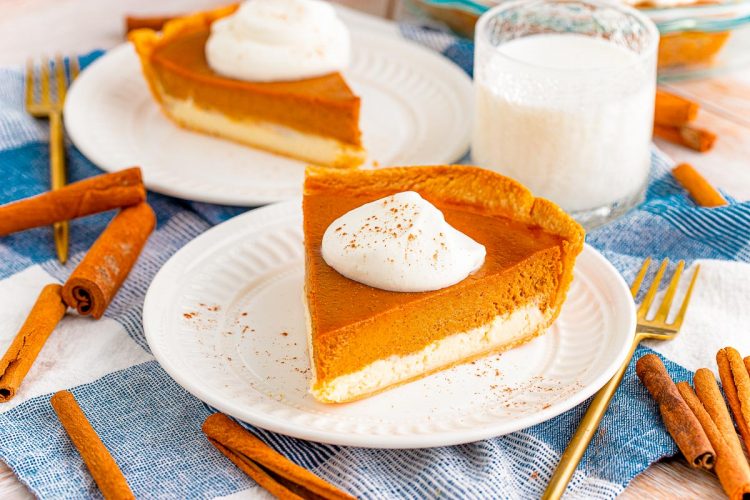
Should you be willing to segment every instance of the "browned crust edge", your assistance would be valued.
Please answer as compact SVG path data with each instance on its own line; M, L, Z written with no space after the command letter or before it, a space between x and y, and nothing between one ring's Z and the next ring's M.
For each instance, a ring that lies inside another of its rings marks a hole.
M206 29L216 20L230 15L236 11L238 4L233 4L227 6L200 12L173 19L165 23L161 32L148 28L137 29L128 34L128 39L133 45L140 60L143 72L152 94L157 101L162 104L162 98L156 84L156 77L150 60L156 48L186 34Z

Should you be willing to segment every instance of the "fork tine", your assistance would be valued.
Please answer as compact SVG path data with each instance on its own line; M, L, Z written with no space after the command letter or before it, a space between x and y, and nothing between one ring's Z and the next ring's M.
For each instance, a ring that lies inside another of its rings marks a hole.
M49 73L49 65L50 61L44 57L40 69L41 96L41 103L45 105L50 105L50 96Z
M57 102L60 103L64 102L66 91L66 87L65 64L62 56L58 53L55 57L54 68L56 77L57 97Z
M30 58L27 59L25 80L25 102L27 108L33 105L34 99L34 67L33 62Z
M683 260L680 260L665 294L663 298L662 303L654 318L654 321L659 321L666 322L668 316L671 309L671 306L674 299L683 269L685 264Z
M672 325L669 325L677 329L681 327L683 321L687 310L693 289L700 271L700 265L697 265L694 272L690 282L689 286L682 303L679 311Z
M77 56L71 56L69 59L69 66L70 78L69 80L71 84L78 75L80 67L79 66L79 61Z
M664 259L643 301L638 311L638 318L645 318L649 311L659 287L662 278L667 267L669 261L668 259Z
M651 258L649 257L644 260L641 268L638 273L630 288L631 294L635 300L646 274L651 263Z

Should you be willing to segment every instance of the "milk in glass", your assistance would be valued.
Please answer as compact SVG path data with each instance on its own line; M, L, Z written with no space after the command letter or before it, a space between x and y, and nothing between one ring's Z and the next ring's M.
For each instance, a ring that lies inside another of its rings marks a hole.
M475 73L476 114L472 145L473 163L512 177L524 184L536 195L550 199L574 215L603 209L606 215L619 207L631 205L641 197L648 177L655 90L655 59L606 38L571 32L529 34L495 44L480 41L482 22L478 27Z

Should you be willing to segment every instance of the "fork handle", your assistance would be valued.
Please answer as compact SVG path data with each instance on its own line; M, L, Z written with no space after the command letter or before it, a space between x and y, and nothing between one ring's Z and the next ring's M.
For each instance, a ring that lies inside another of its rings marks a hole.
M49 115L50 135L50 169L51 189L55 190L65 186L66 182L65 152L64 139L64 129L61 112L53 112ZM63 221L54 224L53 229L54 239L57 256L61 264L65 264L68 258L69 238L69 225L68 221Z
M50 164L51 186L52 190L58 189L62 187L66 184L65 159L64 137L62 117L61 113L57 112L52 112L49 117L50 135Z
M543 500L556 500L561 498L566 489L568 484L598 428L601 421L611 401L619 386L637 347L640 341L640 337L636 335L624 362L610 381L597 392L567 447L562 455L559 463L542 497Z

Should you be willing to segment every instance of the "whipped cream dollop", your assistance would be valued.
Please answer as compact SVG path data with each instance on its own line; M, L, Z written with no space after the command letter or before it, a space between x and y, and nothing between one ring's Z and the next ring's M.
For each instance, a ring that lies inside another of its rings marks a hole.
M350 55L350 40L347 28L337 17L332 5L319 0L248 0L241 4L235 13L214 22L205 49L208 65L216 72L228 77L242 80L266 82L304 79L342 70L347 66Z
M399 292L420 292L436 290L458 283L482 266L486 253L485 247L454 228L447 223L442 212L415 192L408 191L395 194L363 205L350 211L337 219L327 228L322 241L322 255L327 264L346 277L372 287Z

